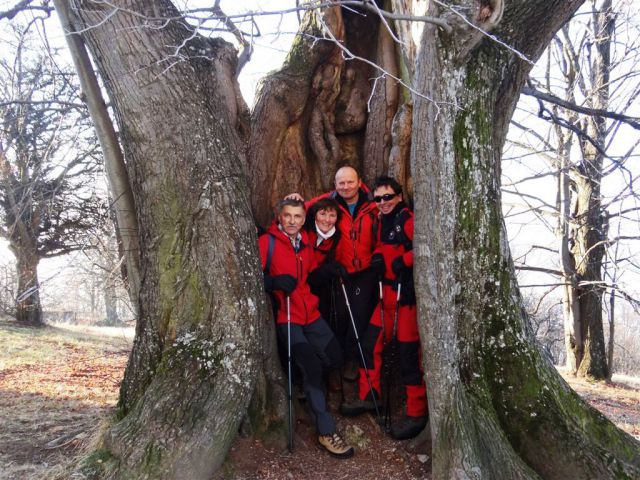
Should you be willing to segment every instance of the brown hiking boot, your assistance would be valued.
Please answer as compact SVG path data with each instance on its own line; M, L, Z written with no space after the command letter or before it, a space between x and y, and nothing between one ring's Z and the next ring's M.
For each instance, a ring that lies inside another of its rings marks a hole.
M367 412L376 412L376 405L372 396L370 392L369 392L364 400L357 398L350 402L344 402L339 406L339 410L342 415L350 417L360 415ZM376 400L378 397L376 394Z
M339 458L348 458L354 455L354 450L352 446L347 445L341 437L336 433L326 435L321 435L318 437L318 441L322 447L323 447L333 456Z
M354 382L358 379L359 373L359 366L357 362L350 360L345 363L342 370L342 376L344 380L350 382Z

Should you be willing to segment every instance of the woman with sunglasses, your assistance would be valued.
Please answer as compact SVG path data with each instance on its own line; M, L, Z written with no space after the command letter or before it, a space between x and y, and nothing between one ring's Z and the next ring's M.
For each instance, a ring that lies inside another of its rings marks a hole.
M406 398L406 414L400 422L392 423L390 433L393 438L400 440L415 437L427 424L427 403L426 390L420 357L421 350L418 330L413 279L413 214L403 200L402 187L394 178L384 176L376 178L373 199L380 213L380 220L376 245L371 262L372 268L376 270L382 282L382 304L375 309L362 340L366 365L375 396L380 398L381 388L382 353L384 348L397 341L397 351ZM375 409L365 370L361 365L359 380L359 397L355 402L342 404L340 411L345 415L357 415ZM400 289L400 297L398 302L398 289ZM384 327L381 322L384 316Z

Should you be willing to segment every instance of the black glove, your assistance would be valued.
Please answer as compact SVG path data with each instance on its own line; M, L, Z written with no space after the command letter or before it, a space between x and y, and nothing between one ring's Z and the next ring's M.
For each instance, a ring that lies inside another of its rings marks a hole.
M407 267L406 266L403 260L402 256L397 256L392 262L392 269L394 273L398 279L402 278L404 274Z
M308 284L314 289L320 289L325 283L330 282L332 278L337 277L347 278L348 274L346 270L342 265L335 261L323 264L308 274L307 280Z
M297 280L293 276L286 274L271 277L272 290L279 290L283 291L286 295L290 295L297 286Z
M372 270L376 273L379 278L383 277L386 269L384 259L381 253L376 253L371 257L371 261L370 265Z
M416 304L416 296L415 289L412 272L412 268L408 268L405 276L406 278L402 281L401 294L399 304L402 305L407 305L411 306Z
M348 274L344 266L336 261L326 263L326 267L331 276L334 277L347 278Z

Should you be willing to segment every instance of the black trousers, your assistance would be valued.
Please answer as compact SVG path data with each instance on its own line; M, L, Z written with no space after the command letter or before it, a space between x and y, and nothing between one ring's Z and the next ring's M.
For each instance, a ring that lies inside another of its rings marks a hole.
M345 287L358 336L361 340L378 301L378 277L370 268L350 274L348 278L344 280ZM339 286L339 290L336 295L336 313L337 319L336 336L344 350L345 361L361 361L352 322L346 304L341 286Z
M307 325L290 324L291 349L292 359L302 375L302 385L305 392L309 409L315 423L318 435L329 435L336 431L335 423L328 410L323 385L323 371L332 368L341 368L343 361L342 351L333 333L322 317ZM286 352L288 337L288 324L277 324L277 337Z

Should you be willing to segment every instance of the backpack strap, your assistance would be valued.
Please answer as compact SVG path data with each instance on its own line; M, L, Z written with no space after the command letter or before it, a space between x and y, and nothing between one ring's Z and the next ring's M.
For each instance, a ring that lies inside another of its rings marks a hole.
M269 239L267 254L266 262L264 272L268 274L270 270L273 253L275 245L275 237L270 233L268 233Z
M405 251L409 251L413 249L413 245L411 240L407 236L404 230L404 225L410 217L409 209L405 208L397 213L393 221L392 231L392 235L395 237L393 243L402 245L404 247Z

